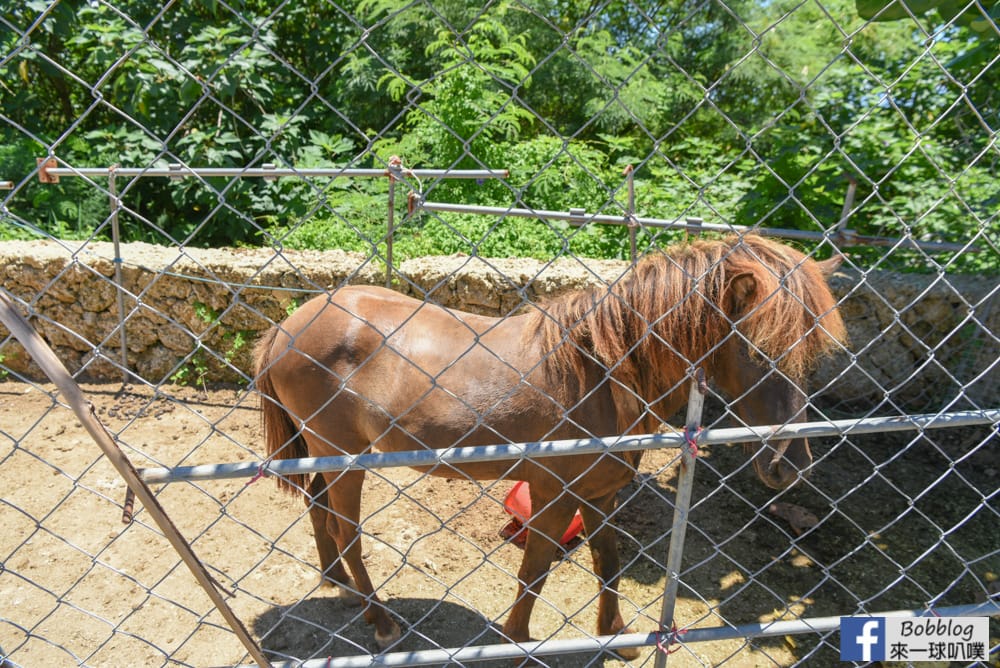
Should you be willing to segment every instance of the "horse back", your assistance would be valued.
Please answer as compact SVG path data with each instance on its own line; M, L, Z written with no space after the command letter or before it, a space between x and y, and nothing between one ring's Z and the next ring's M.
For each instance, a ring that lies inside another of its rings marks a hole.
M525 317L492 318L446 309L381 288L353 286L311 300L275 329L268 348L270 393L285 409L287 419L304 424L311 457L360 452L372 447L385 451L455 447L612 434L616 426L613 409L602 391L592 392L582 405L570 395L578 395L577 378L559 378L543 372L543 352L524 328ZM466 472L478 478L494 478L510 470L510 462L478 465Z

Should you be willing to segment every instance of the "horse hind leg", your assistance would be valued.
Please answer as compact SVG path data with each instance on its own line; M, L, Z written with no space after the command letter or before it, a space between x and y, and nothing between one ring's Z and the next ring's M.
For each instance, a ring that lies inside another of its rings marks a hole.
M541 494L536 495L535 485L531 485L531 507L544 509L529 520L528 527L529 531L521 564L518 573L518 589L516 598L503 628L503 634L510 642L526 642L530 640L530 617L536 600L544 585L550 568L559 548L559 541L570 522L575 509L571 499L567 496L551 503L551 497L545 498Z
M361 495L365 474L363 470L323 474L327 484L327 495L330 505L331 516L326 523L327 530L332 535L341 556L341 560L346 563L355 581L354 589L360 596L365 607L363 614L366 622L375 626L375 641L381 651L395 643L401 637L401 628L389 615L386 606L375 593L372 582L363 562L359 526Z
M582 503L580 509L592 557L594 570L600 584L598 607L597 631L599 635L610 635L632 632L624 623L620 611L618 590L621 574L621 568L615 529L608 524L607 520L614 508L616 493L612 493L599 499ZM616 654L626 660L635 660L640 656L639 648L624 648L616 650Z
M320 473L313 477L306 497L321 569L320 585L335 588L339 596L352 601L356 600L357 589L354 581L346 570L338 547L334 537L337 533L335 513L330 512L325 479Z

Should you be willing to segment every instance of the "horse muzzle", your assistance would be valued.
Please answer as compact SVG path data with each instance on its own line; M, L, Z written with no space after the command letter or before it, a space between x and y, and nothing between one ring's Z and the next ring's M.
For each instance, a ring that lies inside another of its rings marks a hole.
M812 462L811 454L807 439L792 439L763 445L753 458L753 467L760 480L769 488L779 490L788 488L800 479L806 477Z

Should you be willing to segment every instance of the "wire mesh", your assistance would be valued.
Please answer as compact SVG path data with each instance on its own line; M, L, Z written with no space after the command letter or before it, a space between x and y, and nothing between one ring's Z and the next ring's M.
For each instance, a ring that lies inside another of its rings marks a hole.
M501 534L510 479L440 478L397 466L368 466L359 537L365 565L402 638L382 656L386 665L490 664L529 651L541 665L839 665L836 616L894 611L994 615L1000 575L997 420L1000 399L998 294L996 4L976 2L955 10L826 1L807 5L638 3L428 2L114 3L98 2L30 2L0 10L0 171L3 285L87 390L98 416L133 463L149 471L184 471L228 461L242 478L192 478L158 488L157 496L274 664L368 665L378 648L365 619L373 604L324 585L310 508L254 474L291 474L290 462L266 461L254 384L253 342L313 296L354 285L388 285L422 303L497 318L536 308L588 285L606 294L629 277L630 256L662 253L685 236L657 223L682 220L695 233L719 229L788 230L810 257L847 256L830 283L851 339L801 387L813 434L810 474L785 491L762 486L747 455L710 437L773 427L738 414L737 401L710 379L680 568L667 563L685 439L677 434L648 435L642 420L623 425L615 444L644 439L645 456L600 522L619 541L621 613L632 634L601 635L594 559L581 541L561 546L530 618L535 646L499 646L514 606L522 550ZM0 601L0 665L244 664L246 652L142 507L129 525L118 524L126 486L7 332L0 343ZM678 590L670 627L661 615L670 578ZM395 181L418 194L423 211L392 195ZM517 442L497 434L493 454L511 454ZM422 369L423 382L444 384L441 369ZM472 393L455 396L456 411L473 409ZM448 469L454 449L423 464ZM614 649L644 648L628 662Z

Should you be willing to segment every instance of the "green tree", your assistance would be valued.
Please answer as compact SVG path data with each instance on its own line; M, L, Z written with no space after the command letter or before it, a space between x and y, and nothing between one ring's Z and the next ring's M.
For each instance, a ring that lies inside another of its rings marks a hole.
M378 0L318 2L163 3L135 0L115 5L31 0L0 9L1 166L6 174L27 173L37 156L53 153L71 165L244 165L384 167L393 154L412 167L509 168L512 176L504 182L443 181L421 184L428 197L446 201L623 214L626 204L621 168L634 164L638 213L663 218L698 216L714 221L825 231L838 221L849 176L859 187L849 224L860 233L996 243L998 202L996 187L999 66L995 61L996 3L981 4L955 15L941 3L926 11L912 3L902 19L894 16L900 5L880 6L868 22L851 0L705 3L655 0L501 0L497 2ZM385 181L189 179L178 182L143 179L119 183L129 238L184 244L283 243L350 246L378 254L385 245ZM582 252L611 256L627 254L627 233L621 228L577 228L545 221L487 221L459 216L427 216L406 220L397 239L414 252ZM6 202L5 236L107 234L107 184L67 178L57 186L26 183ZM994 254L961 257L962 269L1000 265ZM917 253L903 263L917 267L930 260Z

